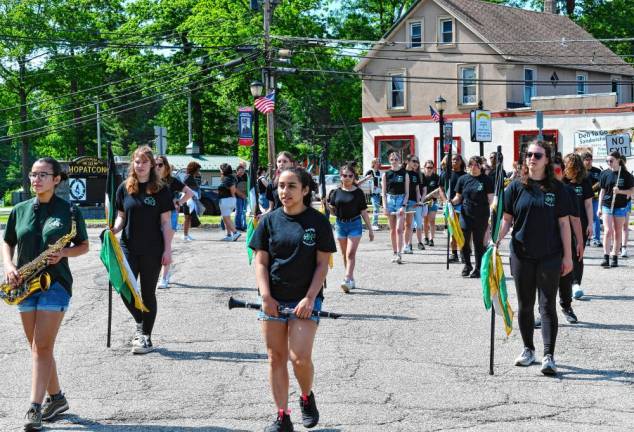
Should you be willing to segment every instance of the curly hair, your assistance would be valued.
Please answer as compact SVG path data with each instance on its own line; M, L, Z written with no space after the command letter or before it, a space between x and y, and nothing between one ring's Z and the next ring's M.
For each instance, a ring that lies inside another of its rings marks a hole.
M570 153L565 156L564 161L564 176L569 180L576 184L580 184L586 176L586 169L583 163L583 159L579 154L575 153Z
M151 195L156 193L161 190L164 184L161 179L159 179L155 169L156 167L156 163L151 148L148 146L139 146L133 153L131 157L131 162L128 169L128 176L126 180L126 189L129 195L139 194L139 181L134 168L134 161L138 158L150 161L151 167L148 182L146 188L146 193Z
M548 191L552 191L556 180L554 175L553 158L553 151L552 147L549 143L542 141L535 141L529 144L533 144L543 148L548 161L545 168L545 178L541 185L542 190ZM529 173L528 164L522 162L521 169L521 181L525 188L529 188Z

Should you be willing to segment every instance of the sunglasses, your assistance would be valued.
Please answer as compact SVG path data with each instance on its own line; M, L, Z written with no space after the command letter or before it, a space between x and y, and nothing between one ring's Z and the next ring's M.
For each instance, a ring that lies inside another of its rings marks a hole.
M352 174L341 174L340 177L345 178L352 178L355 176Z
M534 156L536 160L541 160L544 155L544 153L538 152L527 152L526 154L526 158L529 159L533 157Z
M162 168L164 165L164 163L156 163L156 166L160 168Z

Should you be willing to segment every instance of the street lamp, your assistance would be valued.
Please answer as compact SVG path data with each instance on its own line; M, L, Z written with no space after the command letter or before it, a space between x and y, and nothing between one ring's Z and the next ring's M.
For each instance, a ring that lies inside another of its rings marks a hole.
M439 115L439 145L440 149L439 153L441 162L444 157L444 116L443 116L447 101L440 95L434 102L437 111ZM440 163L437 165L440 166Z
M261 81L254 81L250 84L250 88L251 94L254 98L260 97L262 94L264 86Z

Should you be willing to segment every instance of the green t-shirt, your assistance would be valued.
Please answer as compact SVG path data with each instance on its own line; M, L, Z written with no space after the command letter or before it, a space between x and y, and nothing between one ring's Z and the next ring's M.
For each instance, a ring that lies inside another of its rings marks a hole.
M71 230L71 205L66 201L54 195L49 203L37 203L36 198L20 203L13 208L8 219L4 235L4 241L13 248L17 245L17 264L19 268L31 261L52 244ZM63 258L57 264L46 269L51 277L51 283L58 282L72 295L72 284L73 280L67 258ZM87 240L88 236L85 223L78 208L75 212L76 229L77 235L70 241L75 245Z

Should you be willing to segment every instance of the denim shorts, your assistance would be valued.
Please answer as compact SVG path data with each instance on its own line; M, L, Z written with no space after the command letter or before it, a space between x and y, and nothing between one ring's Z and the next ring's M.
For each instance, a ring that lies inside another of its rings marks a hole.
M173 230L176 231L177 231L178 227L178 214L179 214L177 210L172 210L171 215L171 225Z
M431 212L436 212L439 210L439 206L437 201L433 201L431 205L429 205L428 211Z
M454 212L457 213L461 213L462 208L462 204L456 204L458 205L454 205Z
M264 311L260 310L257 316L258 320L263 321L276 321L286 323L290 320L294 320L299 319L294 313L289 316L281 316L275 317L265 314ZM293 309L298 305L299 301L294 302L278 302L281 308L289 308ZM323 298L318 297L315 299L313 311L321 311ZM318 324L321 318L317 316L311 316L309 319L317 323ZM261 305L262 300L261 297L258 297Z
M604 206L603 205L601 209L603 214L607 215L611 215L615 217L623 217L627 216L628 211L628 207L619 208L614 208L613 212L609 207Z
M53 282L47 291L37 291L17 305L19 312L45 311L58 312L66 312L69 308L71 297L64 287L58 282Z
M413 221L413 226L415 226L420 229L424 228L423 227L423 216L426 214L427 210L427 206L418 206L420 207L415 207L415 211Z
M407 212L416 211L417 208L420 208L416 206L417 202L414 200L408 200L407 203L406 210Z
M405 199L405 195L397 195L387 194L387 203L386 207L389 213L394 213L398 212L401 208L403 204Z
M342 221L337 218L335 225L336 229L336 235L338 239L358 237L362 237L362 220L360 215L352 220L348 221Z

